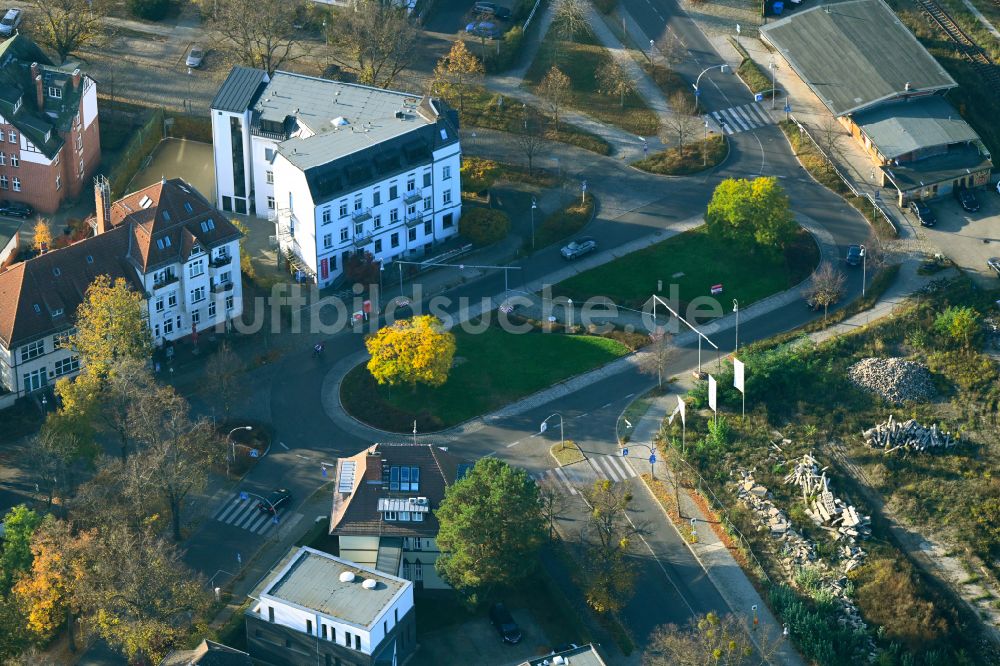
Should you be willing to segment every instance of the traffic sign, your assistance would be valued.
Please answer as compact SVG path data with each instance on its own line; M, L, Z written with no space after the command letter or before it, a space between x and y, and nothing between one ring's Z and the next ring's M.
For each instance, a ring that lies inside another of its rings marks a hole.
M655 464L657 460L655 453L653 454L651 454L649 458L649 462L652 464Z
M789 113L791 112L791 108L790 104L786 102L785 106L784 107L784 111L785 113Z
M625 446L622 450L622 455L623 457L627 457L629 453L629 449L626 447Z
M328 476L327 469L325 465L321 467L322 471L322 475L325 479Z
M258 458L260 454L258 450L256 449L250 449L249 452L249 456L252 458Z
M249 497L248 493L244 491L239 492L239 497L241 501L245 501L250 498Z
M279 524L280 520L278 515L275 515L273 518L273 523L275 524Z
M759 102L763 101L764 97L765 96L761 93L756 93L754 97L755 101L755 102Z

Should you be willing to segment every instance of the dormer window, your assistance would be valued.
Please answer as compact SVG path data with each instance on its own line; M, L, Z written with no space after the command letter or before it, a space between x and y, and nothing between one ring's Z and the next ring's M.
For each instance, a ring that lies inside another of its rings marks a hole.
M23 99L24 98L20 97L14 102L13 113L17 114L17 112L21 107Z
M152 201L147 195L143 195L139 202L140 207L143 209L147 209L152 205Z
M163 211L162 213L162 217L164 221L168 221L168 223L171 219L171 217L168 211Z
M193 213L193 208L190 202L184 202L184 208L186 212L190 214Z
M191 250L191 254L193 255L198 254L202 252L202 250L199 244L198 243L194 243Z
M215 229L213 220L206 220L201 222L201 227L202 231L206 233Z
M60 88L53 86L48 86L48 97L55 99L61 99L63 95L62 96L62 91Z
M53 270L53 275L57 277L61 275L61 269L58 267L54 267Z
M163 250L171 246L170 237L166 236L161 238L157 239L156 244L159 250Z

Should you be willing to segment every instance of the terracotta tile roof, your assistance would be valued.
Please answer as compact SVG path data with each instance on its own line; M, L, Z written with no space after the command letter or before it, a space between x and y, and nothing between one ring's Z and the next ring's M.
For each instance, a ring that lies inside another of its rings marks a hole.
M434 537L440 527L433 514L444 498L447 487L454 483L464 462L438 447L430 445L396 444L375 444L357 455L339 460L335 482L340 483L341 472L345 463L354 462L356 466L349 492L340 492L340 486L334 491L330 535L369 535ZM431 509L422 522L383 521L377 507L379 498L394 498L407 499L413 497L427 497ZM390 476L392 467L419 467L419 485L416 491L390 491ZM375 474L372 470L381 467L381 474Z
M0 342L9 349L42 336L64 330L72 325L77 307L83 301L87 288L98 275L107 275L113 279L124 278L135 288L141 290L142 284L135 270L126 260L129 238L128 229L120 228L17 264L0 274Z
M110 221L113 226L131 225L133 232L129 255L143 273L147 273L163 265L186 261L195 242L208 249L239 238L240 233L230 221L205 200L197 190L180 178L159 181L112 203Z

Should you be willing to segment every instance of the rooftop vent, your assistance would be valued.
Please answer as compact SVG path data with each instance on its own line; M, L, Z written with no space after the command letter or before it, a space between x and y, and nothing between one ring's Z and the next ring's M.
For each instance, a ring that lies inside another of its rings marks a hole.
M336 127L349 125L349 121L342 116L338 116L330 122Z
M345 571L340 574L339 578L340 582L345 583L349 583L354 582L355 578L355 574L350 571Z
M904 88L905 91L910 91L911 89L911 84L910 82L906 82Z
M376 588L378 583L375 579L367 578L362 583L362 587L369 590L372 590Z
M144 209L149 208L152 204L152 200L148 196L144 195L139 202L140 207Z
M403 111L396 111L394 115L397 119L401 120L405 118L405 115Z

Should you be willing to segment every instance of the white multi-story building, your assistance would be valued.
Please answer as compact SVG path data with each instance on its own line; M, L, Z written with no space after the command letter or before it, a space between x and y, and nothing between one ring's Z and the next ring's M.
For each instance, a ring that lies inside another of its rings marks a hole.
M309 547L298 547L290 550L249 595L253 601L245 613L248 650L255 664L288 666L343 665L363 666L403 664L416 648L413 584L409 581L373 570Z
M281 72L268 76L263 70L235 67L216 95L212 108L217 204L222 210L256 214L274 219L276 240L284 255L300 270L324 287L342 275L344 262L352 253L369 252L381 263L421 256L456 233L461 212L460 151L457 114L439 99Z
M227 322L242 313L242 288L239 257L240 232L191 186L181 179L163 180L111 203L107 181L99 178L95 187L97 211L94 221L96 235L67 247L51 251L15 265L0 274L0 387L14 398L45 388L60 377L76 375L80 368L80 358L69 345L77 309L94 279L100 275L123 280L145 296L150 331L157 346Z

